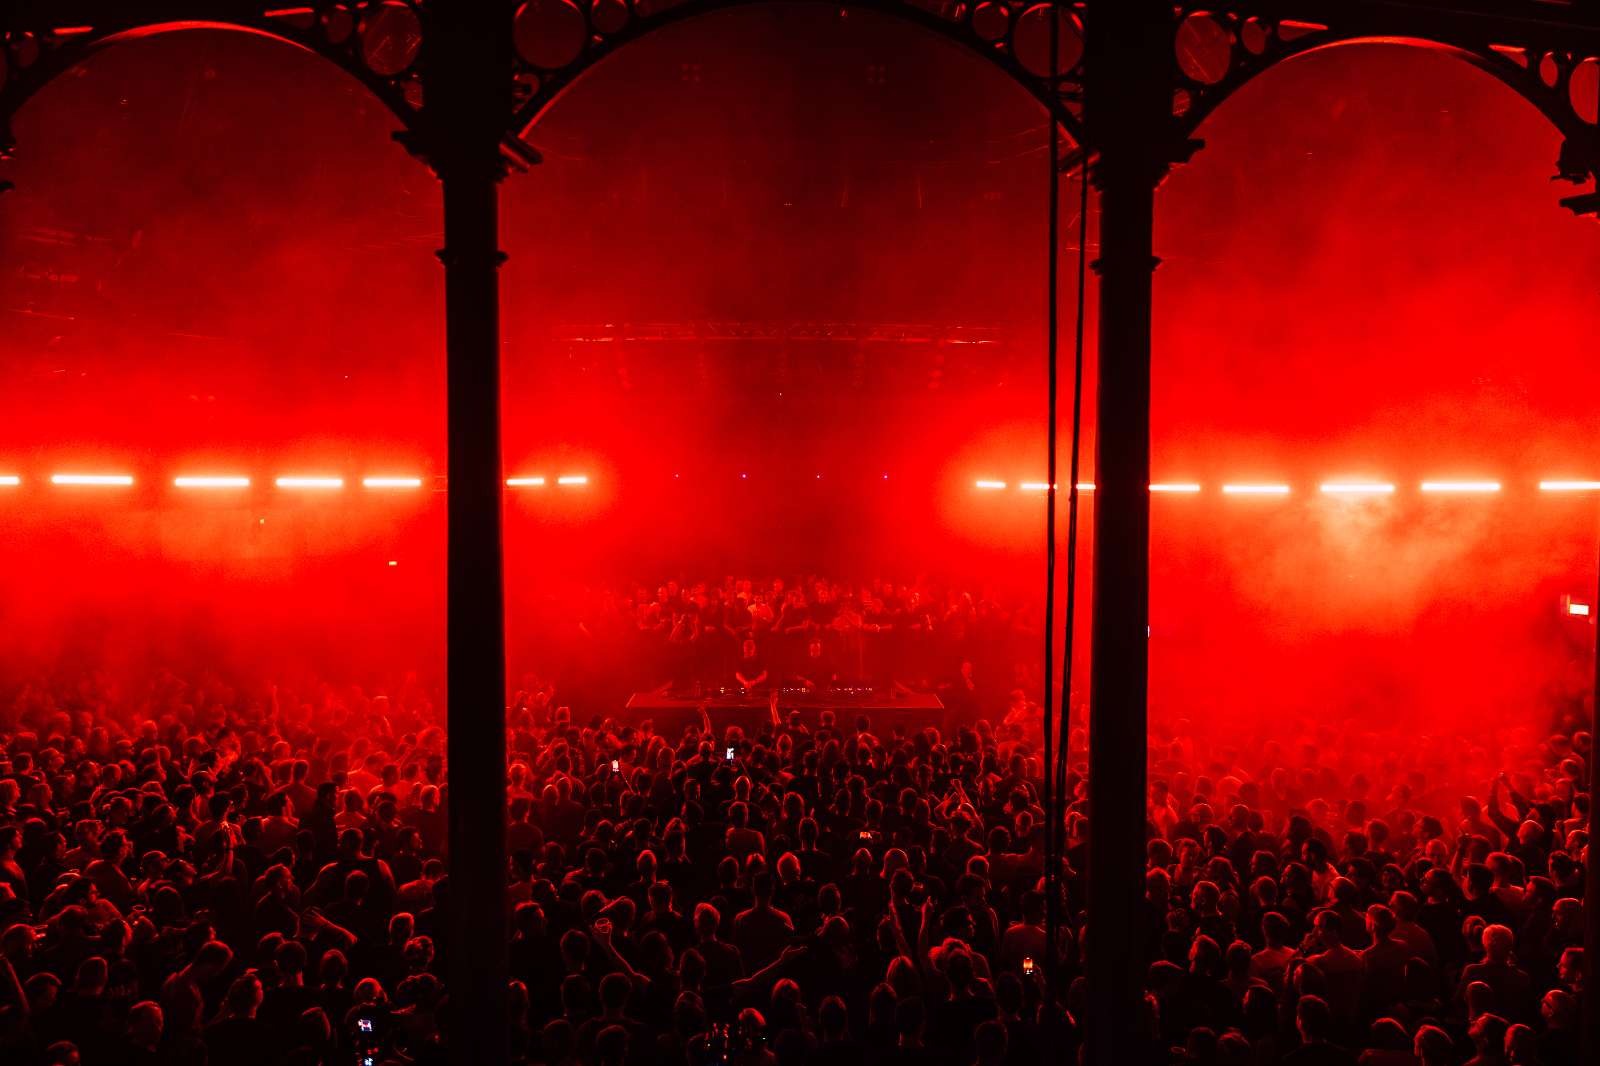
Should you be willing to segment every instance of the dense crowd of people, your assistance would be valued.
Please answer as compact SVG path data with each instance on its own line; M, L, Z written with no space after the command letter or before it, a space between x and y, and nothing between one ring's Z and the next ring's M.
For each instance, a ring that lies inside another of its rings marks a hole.
M783 715L748 732L709 720L670 736L569 705L548 683L515 694L507 711L513 1052L524 1064L981 1064L1075 1061L1084 1018L1083 871L1087 832L1083 728L1073 729L1060 933L1046 935L1037 731L1018 726L1036 711L1021 694L974 694L971 718L945 732L840 712ZM448 777L441 712L425 686L238 689L212 676L121 681L86 674L21 686L0 703L0 1061L26 1066L393 1063L438 1061L449 1036L448 955L443 916L449 904ZM1548 731L1511 719L1490 735L1439 741L1373 721L1283 720L1272 736L1159 716L1151 735L1145 923L1126 944L1148 956L1148 1049L1156 1060L1196 1065L1576 1066L1584 969L1581 910L1591 737L1569 718ZM725 596L670 588L629 615L637 631L670 643L682 615L733 611ZM806 643L860 603L890 611L881 589L845 595L832 622L809 611L831 589L806 595ZM985 601L942 598L937 625L982 630ZM1045 994L1046 959L1055 960L1057 996Z

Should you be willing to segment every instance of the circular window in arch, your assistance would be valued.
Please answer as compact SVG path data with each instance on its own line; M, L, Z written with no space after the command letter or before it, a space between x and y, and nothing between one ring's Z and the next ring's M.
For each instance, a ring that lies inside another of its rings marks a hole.
M588 39L588 25L584 14L572 0L531 0L516 13L513 34L514 43L519 56L530 65L540 69L553 70L567 66L580 56Z
M1051 4L1037 4L1023 12L1018 18L1012 32L1012 52L1026 71L1039 77L1050 77L1052 70L1051 37ZM1073 14L1062 12L1059 18L1054 69L1058 75L1066 75L1074 69L1082 58L1084 45L1082 25Z

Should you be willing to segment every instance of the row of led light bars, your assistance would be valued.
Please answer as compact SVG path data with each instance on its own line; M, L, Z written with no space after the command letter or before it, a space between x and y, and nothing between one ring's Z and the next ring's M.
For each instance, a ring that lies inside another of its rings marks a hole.
M58 486L101 487L128 487L135 484L135 477L127 474L93 473L58 473L49 476L49 483ZM172 479L173 487L189 490L222 490L250 488L253 480L246 476L206 476L177 476ZM346 478L335 476L285 476L274 479L273 484L282 490L341 490L347 486ZM558 486L573 487L588 485L587 475L568 474L549 479L543 476L507 477L506 486L514 488L540 488L552 481ZM364 488L374 490L415 490L423 488L424 480L419 477L378 476L361 478L359 484ZM18 487L23 483L20 475L0 475L0 487Z
M1321 483L1317 488L1320 493L1332 496L1392 496L1398 488L1394 483L1380 482L1350 481ZM1503 490L1499 481L1421 481L1418 487L1420 492L1434 494L1493 494ZM1291 495L1294 490L1291 485L1278 483L1227 483L1220 486L1223 495L1279 497ZM1550 492L1600 492L1600 481L1568 480L1543 480L1538 483L1539 490ZM1205 486L1192 482L1159 482L1148 485L1151 493L1174 494L1200 494ZM1012 487L1004 480L980 479L975 482L975 489L986 491L1003 491ZM1022 482L1015 487L1024 493L1045 493L1051 486L1046 482ZM1080 493L1093 493L1095 485L1089 482L1079 482L1076 487Z

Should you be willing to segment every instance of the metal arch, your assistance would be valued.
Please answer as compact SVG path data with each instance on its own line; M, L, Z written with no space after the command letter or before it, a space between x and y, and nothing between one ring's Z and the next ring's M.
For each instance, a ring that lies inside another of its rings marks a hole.
M375 74L354 56L359 44L359 30L353 27L346 46L333 45L316 34L267 17L231 16L222 19L202 17L206 4L196 4L196 18L145 22L134 18L93 28L48 46L41 44L38 57L26 67L15 68L0 91L0 158L13 150L9 122L19 109L52 81L98 52L124 41L192 30L221 30L269 38L328 60L358 81L381 102L409 129L414 128L420 112L407 98L398 81Z
M1258 55L1243 46L1234 27L1228 73L1212 85L1199 84L1180 71L1180 84L1186 87L1192 104L1176 119L1184 135L1190 135L1224 102L1261 74L1292 58L1343 46L1366 43L1386 43L1421 48L1456 57L1499 80L1532 105L1569 141L1579 142L1595 138L1598 128L1577 116L1569 95L1571 73L1577 64L1572 55L1556 53L1558 69L1555 85L1546 84L1538 70L1542 57L1527 49L1525 66L1511 57L1519 48L1516 44L1469 40L1441 32L1430 36L1373 32L1365 30L1313 29L1287 42L1276 38ZM1212 14L1219 19L1227 14L1195 11L1186 14ZM1173 56L1176 64L1176 37Z
M971 32L964 21L946 19L909 0L846 0L842 5L836 0L788 0L792 2L819 3L873 11L920 26L995 65L1048 110L1077 149L1087 145L1082 119L1068 106L1067 87L1077 89L1078 81L1065 71L1052 88L1051 79L1031 74L1008 50ZM659 12L646 14L633 13L624 27L610 34L592 33L577 58L558 70L538 71L538 89L516 109L508 136L519 139L585 74L626 45L663 27L727 10L768 5L773 0L685 0ZM1034 5L1006 6L1011 13L1008 34L1021 13ZM1083 20L1083 3L1063 3L1059 7Z

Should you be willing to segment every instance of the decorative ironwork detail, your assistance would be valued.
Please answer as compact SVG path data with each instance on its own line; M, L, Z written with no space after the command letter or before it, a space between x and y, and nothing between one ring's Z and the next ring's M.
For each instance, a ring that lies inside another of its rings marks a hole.
M1580 182L1600 175L1600 61L1580 51L1553 50L1541 43L1550 40L1550 27L1529 24L1539 31L1527 40L1496 40L1493 29L1441 9L1409 20L1387 19L1364 4L1351 5L1344 19L1335 4L1237 3L1177 8L1173 36L1173 57L1178 73L1173 112L1183 135L1191 135L1222 102L1258 75L1288 59L1335 46L1371 41L1399 42L1448 52L1496 77L1539 109L1566 139L1557 166L1559 179ZM1314 9L1323 21L1287 18L1280 12L1297 8ZM1593 32L1569 34L1567 48L1583 37L1594 47Z
M1600 19L1559 18L1531 0L1508 0L1510 14L1457 13L1449 5L1400 9L1367 0L1221 0L1209 6L1181 3L1173 7L1172 56L1175 90L1169 157L1179 162L1200 145L1191 134L1217 107L1250 80L1284 60L1323 48L1369 40L1401 41L1448 51L1492 74L1535 105L1566 137L1556 176L1576 183L1600 175ZM272 7L260 0L167 0L149 4L64 0L57 6L37 0L0 19L0 158L12 149L8 118L52 78L102 48L121 40L179 29L211 27L263 34L323 56L360 81L414 134L421 130L423 41L433 0L310 0L298 6ZM847 6L875 11L917 24L990 61L1040 101L1060 123L1072 143L1062 165L1076 168L1093 149L1086 137L1081 114L1084 42L1093 5L1086 0L854 0ZM515 56L515 108L501 147L508 165L523 167L539 159L521 135L585 72L628 43L662 26L765 0L498 0L515 9L507 12ZM1060 37L1051 49L1052 4ZM87 24L60 25L69 16Z
M872 10L910 21L957 43L995 64L1050 110L1074 146L1084 145L1080 109L1086 3L1079 1L1058 4L1059 42L1055 50L1056 76L1052 77L1051 3L1018 0L850 0L849 8ZM518 105L511 135L522 135L585 72L628 43L660 27L726 9L748 6L763 0L525 0L514 15L518 92Z
M422 101L418 62L425 18L416 0L320 0L295 6L229 3L216 0L182 0L149 6L132 3L93 5L85 10L98 18L92 25L13 28L0 31L0 156L8 155L13 147L8 118L54 78L104 48L124 40L180 30L219 29L251 33L278 39L324 57L361 82L409 128L415 123ZM159 8L159 21L152 21L151 7Z

